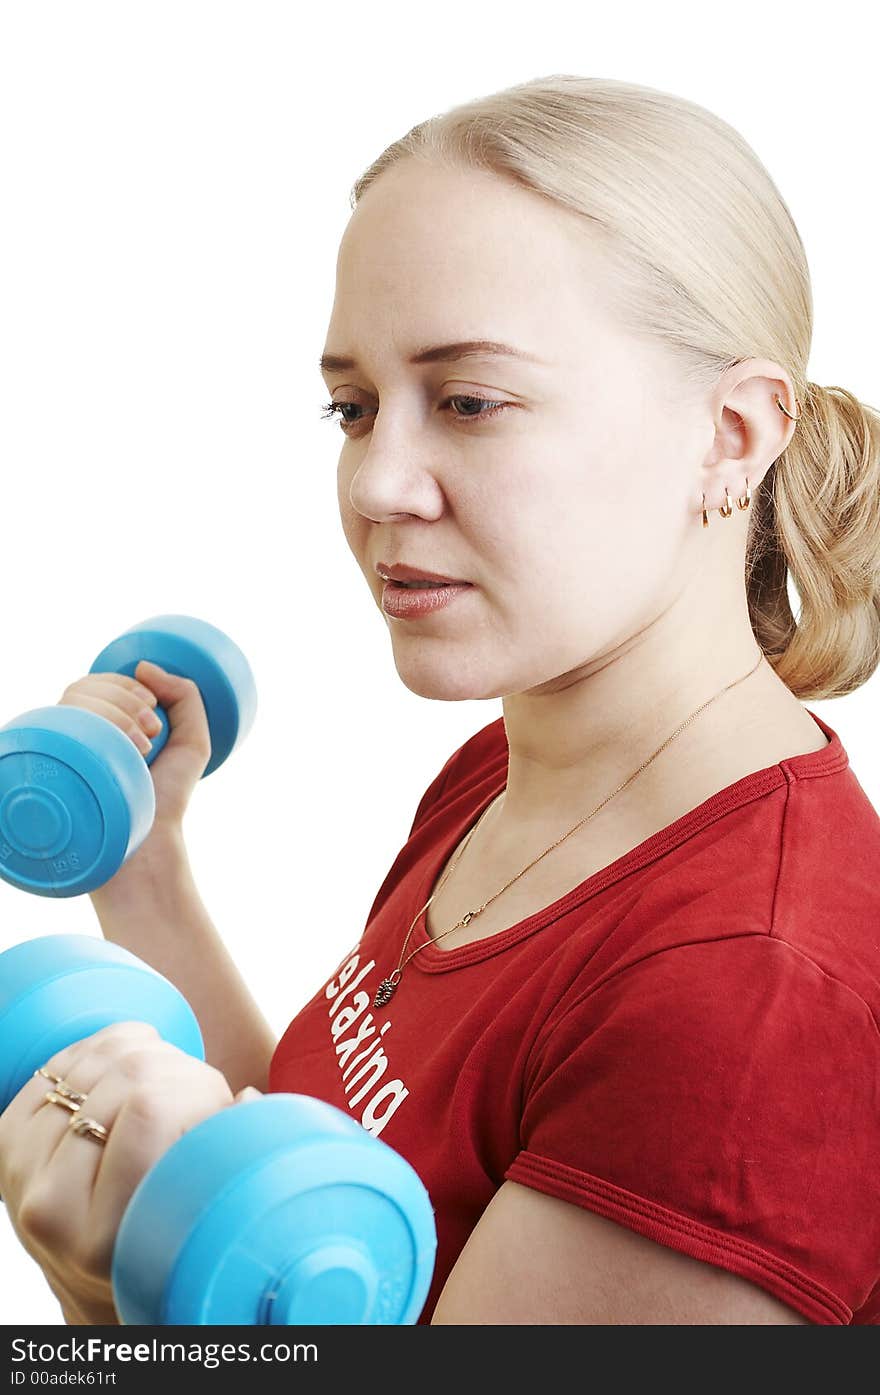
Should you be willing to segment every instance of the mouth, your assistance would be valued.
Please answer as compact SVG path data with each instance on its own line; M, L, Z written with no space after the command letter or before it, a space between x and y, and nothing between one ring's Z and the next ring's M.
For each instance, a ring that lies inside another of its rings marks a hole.
M397 589L405 589L409 590L426 589L432 590L443 589L452 586L466 586L472 584L465 582L440 582L427 580L423 581L396 581L390 579L384 583Z
M464 580L439 573L431 573L402 562L391 564L379 560L375 567L376 574L388 585L403 589L440 589L450 586L466 586L472 584Z

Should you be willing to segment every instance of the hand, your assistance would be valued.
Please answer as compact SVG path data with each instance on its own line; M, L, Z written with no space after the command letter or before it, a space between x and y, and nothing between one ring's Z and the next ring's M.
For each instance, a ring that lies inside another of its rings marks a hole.
M152 1025L134 1021L112 1024L55 1054L43 1067L87 1098L76 1115L44 1099L53 1083L40 1074L31 1077L0 1116L0 1192L19 1240L44 1271L48 1282L66 1313L91 1314L87 1321L116 1323L110 1276L114 1241L123 1213L141 1178L180 1136L203 1119L257 1092L248 1086L234 1095L221 1072L163 1040ZM85 1114L103 1124L110 1133L104 1145L70 1131L70 1121Z
M128 735L143 755L150 751L145 739L156 734L155 726L150 725L151 711L159 702L167 714L170 730L166 744L149 768L155 789L156 807L154 827L170 824L180 827L191 796L210 759L211 747L207 718L199 689L193 680L173 675L151 661L141 660L135 670L136 677L113 673L91 673L77 680L65 689L58 704L82 707L106 718Z

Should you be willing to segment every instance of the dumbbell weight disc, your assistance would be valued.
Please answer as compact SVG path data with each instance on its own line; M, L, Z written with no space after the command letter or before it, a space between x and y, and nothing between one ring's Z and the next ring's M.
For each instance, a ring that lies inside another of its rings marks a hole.
M0 1113L4 1110L30 1077L59 1051L117 1021L145 1021L154 1025L162 1038L200 1060L204 1060L204 1046L200 1028L188 1002L170 981L122 947L98 938L74 933L36 937L0 953Z
M238 1104L199 1122L172 1145L139 1183L122 1217L114 1249L111 1276L116 1308L124 1324L175 1325L230 1324L404 1324L417 1322L430 1284L436 1251L434 1215L426 1189L407 1160L338 1108L308 1096L278 1093Z
M83 894L106 882L149 834L155 814L155 790L143 757L129 737L109 720L83 708L59 705L28 711L0 729L0 877L20 889L40 895L66 897Z
M209 775L222 764L248 733L254 721L257 703L255 680L245 655L225 633L207 622L192 617L171 614L152 617L130 628L104 648L91 665L90 672L114 672L132 676L141 659L151 660L172 674L192 679L200 690L210 730L211 756L202 777ZM158 706L155 713L162 724L145 759L148 765L156 758L167 740L169 727L166 713Z

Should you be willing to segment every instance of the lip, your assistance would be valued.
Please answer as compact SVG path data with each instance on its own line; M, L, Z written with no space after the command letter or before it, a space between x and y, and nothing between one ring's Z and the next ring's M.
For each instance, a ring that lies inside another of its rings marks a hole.
M382 579L402 582L421 581L433 581L445 584L469 585L472 584L460 578L429 572L412 567L406 564L399 564L389 565L381 561L375 565L375 571Z
M412 621L432 614L453 604L455 599L474 587L467 583L438 585L432 588L407 588L389 580L384 582L381 600L382 609L387 616L399 621Z

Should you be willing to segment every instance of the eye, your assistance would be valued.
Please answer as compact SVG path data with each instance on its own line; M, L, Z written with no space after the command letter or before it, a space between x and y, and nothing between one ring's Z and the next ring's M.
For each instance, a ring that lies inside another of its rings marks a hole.
M459 422L472 420L479 421L492 417L514 404L490 400L473 395L459 394L448 397L441 405L443 409L454 403L465 403L487 408L487 410L476 413L467 412L462 415L456 411L452 413L453 419ZM325 404L322 413L322 419L331 419L338 414L340 427L348 435L348 428L357 424L361 418L351 418L344 415L345 408L360 409L360 404L343 401L332 401Z

